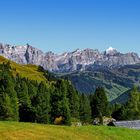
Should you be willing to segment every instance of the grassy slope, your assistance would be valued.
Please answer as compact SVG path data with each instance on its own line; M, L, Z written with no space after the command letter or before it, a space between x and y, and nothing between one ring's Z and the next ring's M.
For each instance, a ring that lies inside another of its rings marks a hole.
M31 80L36 80L40 82L41 81L45 81L46 80L44 76L43 77L43 73L37 71L38 69L38 67L34 65L21 65L11 61L10 60L11 66L13 69L17 69L15 70L17 71L13 70L13 74L15 75L15 74L19 73L20 76L23 77L29 78ZM0 57L0 63L6 62L5 63L9 61L9 60L1 56Z
M140 140L140 131L123 128L108 127L102 126L89 126L75 127L61 126L45 125L29 123L8 122L0 122L0 140L44 140Z

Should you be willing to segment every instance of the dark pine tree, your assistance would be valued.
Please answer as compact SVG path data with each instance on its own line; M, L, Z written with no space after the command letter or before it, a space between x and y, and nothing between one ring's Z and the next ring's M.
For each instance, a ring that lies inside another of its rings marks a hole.
M11 105L11 101L10 97L6 94L3 87L0 87L0 120L13 120L13 113Z
M107 97L105 93L104 88L100 87L98 87L95 92L92 98L91 103L92 115L93 119L95 117L99 117L100 119L101 124L103 120L102 119L103 116L107 116L109 115L108 108L108 102Z
M78 93L70 83L68 81L67 88L67 97L69 102L69 106L71 114L71 117L79 119L79 94Z
M16 83L16 89L18 97L19 103L19 113L20 121L26 122L30 122L31 120L30 116L31 112L31 102L28 92L28 88L27 84L26 79L19 79L21 80Z
M7 111L7 117L5 117L5 119L10 120L18 121L19 117L18 110L18 103L17 94L14 88L15 88L15 80L12 75L11 71L10 62L6 63L8 64L3 64L1 65L2 71L0 73L1 73L0 78L1 76L0 81L0 93L1 97L0 97L1 102L1 106L4 110L4 108L7 110L5 110L5 116ZM4 112L2 112L0 113L4 113Z
M86 123L90 122L91 116L91 111L90 102L88 98L85 94L82 94L80 98L80 120L84 123Z
M35 102L34 102L36 113L36 121L39 123L49 123L50 117L50 95L49 91L46 86L45 83L41 82L39 85L38 90L38 92L35 99L34 98Z
M69 106L67 96L66 98L67 92L67 86L65 81L63 80L58 80L56 83L55 87L56 87L52 94L51 95L51 119L53 123L55 119L56 118L62 116L63 120L62 118L62 124L69 125L71 124L71 118Z

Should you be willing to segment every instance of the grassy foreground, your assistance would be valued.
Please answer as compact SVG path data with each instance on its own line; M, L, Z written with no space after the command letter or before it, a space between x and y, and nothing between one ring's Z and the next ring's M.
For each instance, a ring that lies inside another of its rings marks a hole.
M108 127L102 126L88 126L76 127L72 126L70 127L66 126L62 126L44 125L31 123L27 123L9 122L0 122L0 140L140 140L140 131L123 128Z

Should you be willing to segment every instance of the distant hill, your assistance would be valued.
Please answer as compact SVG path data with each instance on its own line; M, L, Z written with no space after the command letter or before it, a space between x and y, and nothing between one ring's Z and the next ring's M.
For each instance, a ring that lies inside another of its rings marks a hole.
M119 96L110 102L113 104L117 103L124 104L129 100L131 91L133 90L131 89L123 93ZM139 90L140 92L140 87Z
M123 93L119 96L110 102L113 104L117 103L124 104L128 101L130 94L131 90L129 90Z
M111 102L113 100L130 89L135 85L136 85L140 86L140 64L136 64L134 65L130 65L122 66L118 68L112 68L100 67L90 66L86 71L76 72L60 75L71 80L73 84L78 90L78 91L89 94L89 93L93 93L98 86L103 86L105 89L107 93L108 98Z

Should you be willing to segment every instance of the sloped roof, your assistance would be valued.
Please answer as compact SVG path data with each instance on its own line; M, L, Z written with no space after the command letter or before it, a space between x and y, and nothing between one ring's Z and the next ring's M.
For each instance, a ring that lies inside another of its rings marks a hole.
M140 129L140 120L135 120L131 121L114 121L113 124L118 127L124 127L136 129Z

